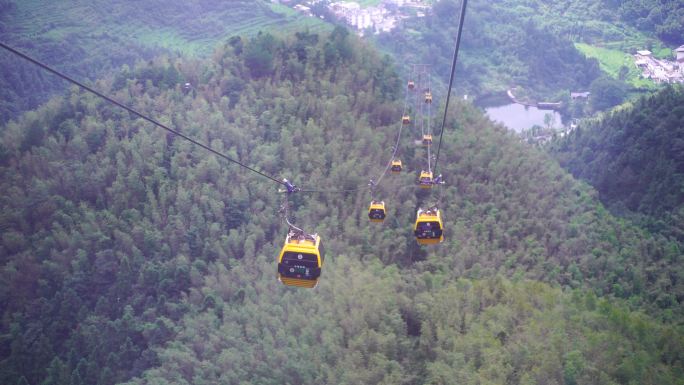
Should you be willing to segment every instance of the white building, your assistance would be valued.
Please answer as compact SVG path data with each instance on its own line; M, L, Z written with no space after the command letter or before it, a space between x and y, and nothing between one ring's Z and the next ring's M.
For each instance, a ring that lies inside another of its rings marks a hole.
M371 19L371 17L370 12L363 10L359 12L358 12L356 16L357 20L356 23L356 27L361 30L365 29L370 28L373 26Z
M650 51L644 50L639 51L634 55L635 61L635 65L641 69L643 77L651 79L657 83L680 83L684 82L684 45L675 50L677 55L677 61L664 60L655 58Z
M684 63L684 45L682 45L676 49L676 61L680 63Z

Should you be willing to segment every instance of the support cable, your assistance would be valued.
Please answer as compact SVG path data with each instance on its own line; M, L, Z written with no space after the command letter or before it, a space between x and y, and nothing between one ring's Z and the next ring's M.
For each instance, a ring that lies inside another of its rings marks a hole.
M443 136L445 129L445 125L447 114L450 98L454 77L455 70L460 44L465 15L467 6L467 0L462 0L458 31L457 35L455 48L453 57L451 71L449 85L447 91L447 96L444 113L441 129L440 138L437 151L436 158L434 166L435 174L437 169L442 141Z
M405 86L405 96L403 109L402 116L402 120L399 127L395 144L393 149L392 154L386 166L383 170L381 174L375 179L375 185L378 185L382 180L389 170L391 168L392 162L395 158L398 150L403 129L403 116L405 116L407 111L409 100L410 91L408 87L409 86ZM413 68L411 72L413 75ZM353 191L358 190L357 188Z
M431 153L432 142L430 142L427 147L427 156L428 170L431 174L432 176L432 171L433 169L431 165L432 164ZM425 103L423 104L427 104L427 108L428 112L427 114L428 118L427 129L427 133L432 139L432 134L430 126L431 116L431 103ZM428 76L428 90L429 88L429 74ZM433 177L434 179L434 174Z
M132 114L137 116L169 132L206 150L221 158L238 165L250 171L281 185L284 185L284 182L276 178L229 157L211 147L181 133L146 115L113 99L78 81L27 55L1 42L0 46L14 54L73 84L127 111Z

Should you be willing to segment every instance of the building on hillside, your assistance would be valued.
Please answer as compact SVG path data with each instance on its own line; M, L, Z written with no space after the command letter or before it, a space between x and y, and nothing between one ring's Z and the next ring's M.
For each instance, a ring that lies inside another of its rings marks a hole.
M354 2L340 1L334 2L329 5L330 10L338 19L362 32L371 28L375 33L383 32L387 32L391 30L395 27L399 17L387 7L387 0L384 0L379 6L361 7L360 3Z
M571 95L571 99L575 100L580 99L586 99L589 97L590 93L591 92L571 92L570 97Z
M336 19L358 30L360 35L369 30L377 34L383 32L388 32L395 28L401 20L405 19L414 15L421 17L425 17L428 13L431 6L431 2L424 0L381 0L378 5L370 6L361 6L359 2L353 1L338 0L328 3L326 2L328 10L334 15ZM316 1L323 1L321 0L311 0L305 3L311 6ZM298 8L299 12L306 12L304 9Z
M312 16L311 9L310 7L300 4L298 4L294 6L294 9L306 15L311 16Z
M635 64L637 67L642 69L647 67L648 65L648 60L645 59L637 56L636 58L635 56Z
M656 83L684 83L684 45L676 49L677 61L664 60L655 58L649 50L639 50L634 56L635 64L642 72L642 77L653 80Z
M355 25L356 19L356 15L361 8L359 3L353 2L346 2L341 1L330 4L330 8L335 15L340 18L344 20L346 24Z
M676 49L676 61L679 63L684 63L684 45L682 45Z

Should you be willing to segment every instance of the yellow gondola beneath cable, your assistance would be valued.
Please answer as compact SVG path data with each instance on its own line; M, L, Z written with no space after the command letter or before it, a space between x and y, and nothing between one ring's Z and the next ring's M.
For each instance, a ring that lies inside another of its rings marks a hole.
M386 217L386 213L384 201L371 201L368 212L368 216L371 222L382 223Z
M393 160L391 164L391 172L394 174L399 174L402 170L403 169L401 160Z
M320 238L317 234L309 235L291 231L288 235L279 256L278 263L278 278L284 285L308 288L313 288L317 285L322 269L324 258L324 254Z
M414 81L408 81L408 87L411 91L412 90L415 88L415 84Z
M424 136L423 134L422 143L425 147L426 146L432 145L432 135L430 134L425 134Z
M405 124L405 125L410 123L410 119L409 115L403 115L402 119L402 123Z
M444 239L443 232L443 222L442 222L440 210L434 208L425 210L419 209L417 213L417 217L414 229L414 234L418 243L421 245L425 245L441 243Z
M429 103L428 104L432 103L432 96L431 92L426 92L425 95L425 103Z
M429 171L422 170L418 181L420 187L423 188L431 188L433 185L433 173Z

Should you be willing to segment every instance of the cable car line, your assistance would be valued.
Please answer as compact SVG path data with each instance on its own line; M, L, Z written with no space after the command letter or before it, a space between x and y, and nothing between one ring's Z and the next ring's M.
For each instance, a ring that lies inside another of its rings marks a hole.
M20 57L97 96L129 112L220 157L281 185L285 186L287 192L282 209L285 215L285 220L289 228L284 245L278 257L278 278L284 285L308 288L312 288L317 285L323 264L324 256L321 246L321 240L319 234L308 234L289 221L289 203L288 199L290 194L300 191L300 189L285 179L282 181L233 159L218 151L179 132L85 85L39 61L1 42L1 47Z
M432 139L432 133L430 123L432 118L431 115L431 103L422 103L428 105L427 108L428 111L427 116L428 114L427 128L428 134L430 138L430 142ZM432 162L431 155L431 145L432 143L429 144L427 152L428 154L428 171L432 173L431 160ZM430 90L430 76L428 73L428 85L427 89Z
M194 144L224 159L281 185L285 185L284 182L276 178L229 157L211 147L181 133L150 117L107 96L84 84L25 54L9 46L0 41L0 47L1 47L22 58L67 81L129 112L169 132Z
M455 70L460 44L465 15L467 6L467 0L462 0L461 10L455 48L452 63L449 84L447 91L447 96L445 106L444 114L442 123L439 142L434 167L436 173L440 152L442 142L443 134L445 130L445 125L447 114L450 98L454 77Z
M427 147L427 159L428 171L431 175L432 174L432 170L431 163L432 163L431 156L432 138L432 134L430 128L429 122L431 119L431 113L429 109L428 111L427 117L428 121L427 130L427 137L429 137L429 141ZM421 115L422 113L423 105L426 104L418 101L416 102L420 104L421 111Z
M287 188L287 182L283 181L229 157L207 145L196 140L132 108L127 106L104 94L80 82L42 62L15 49L0 41L0 46L10 52L36 65L68 82L73 84L107 101L165 130L190 142L226 160L231 162ZM295 190L289 192L316 193L347 193L357 191L364 187L352 189L340 190L300 189L295 187Z
M235 164L287 188L287 182L274 177L232 158L217 150L184 134L108 96L98 91L38 60L0 41L0 47L59 77L68 82L108 102L117 106L138 117L175 135L212 153L217 156ZM362 189L362 187L351 189L333 190L311 189L301 189L297 188L291 192L314 193L345 193L354 192ZM398 148L402 127L400 126L397 142L393 151L393 157L395 156ZM378 179L380 181L391 165L392 159L390 159L389 165ZM405 112L408 104L405 98L404 107Z
M413 104L416 111L416 117L414 125L420 125L421 133L421 138L425 133L424 121L422 113L422 105L418 101L418 92L415 92L413 99ZM422 72L418 70L416 77L417 79L416 84L419 91L422 84L421 78Z
M355 192L360 190L364 188L365 187L358 187L358 188L342 190L321 190L309 189L299 190L296 192L303 193L346 193Z
M281 209L288 227L288 233L278 258L278 279L287 286L314 288L319 280L324 260L324 253L319 234L308 234L289 220L289 195L299 192L308 193L346 193L360 190L362 186L352 189L329 190L301 189L285 179L281 180L249 166L222 153L206 144L200 142L140 112L117 101L31 57L1 42L0 47L24 59L98 97L121 108L138 117L210 152L217 156L235 164L285 187L281 192L285 193ZM431 132L431 105L427 106L427 137L425 133L425 117L422 103L416 107L414 124L416 128L416 119L420 118L421 133L427 148L428 177L424 179L425 170L420 172L419 187L428 188L435 184L440 185L444 183L441 177L433 178L433 172L437 168L458 55L467 4L467 0L462 0L462 4L445 108L437 153L433 168L431 160L432 137ZM392 155L387 165L376 180L370 179L371 202L368 213L369 219L373 222L383 222L386 213L384 202L374 200L374 190L390 169L395 171L393 166L400 142L403 126L410 123L410 116L406 114L409 103L410 92L422 85L426 71L425 65L413 65L411 72L411 77L419 66L424 71L418 74L418 84L410 79L406 88L402 117ZM436 205L425 210L419 208L414 228L414 234L418 243L424 245L440 243L444 240L442 219L440 211ZM427 105L432 102L430 83L431 79L428 72L427 77L428 86L424 101ZM416 92L415 103L419 103L419 96ZM438 205L442 194L440 189ZM402 165L399 161L399 172Z
M291 286L305 288L313 288L318 284L322 270L325 255L321 246L321 238L317 233L309 234L300 228L294 225L289 219L289 195L299 190L286 180L283 180L287 188L281 209L284 213L285 221L288 226L288 230L283 247L282 247L277 260L277 266L278 280L287 286Z
M437 204L425 210L418 208L416 221L414 227L414 234L419 245L428 245L440 243L444 241L444 225L439 207L442 197L442 190L440 187L439 196ZM445 125L449 102L452 88L462 32L463 23L468 0L462 0L462 4L458 31L452 64L449 85L447 91L447 96L440 135L440 139L438 147L433 170L436 173L443 136L445 129ZM440 174L433 180L431 172L429 175L429 181L422 182L424 173L421 171L420 183L420 187L428 188L435 184L440 185L445 183ZM431 161L428 155L428 165L430 165ZM428 145L428 154L430 152L430 145Z
M379 184L390 169L395 158L398 150L403 129L403 121L399 123L399 127L395 144L393 150L392 155L389 160L386 166L380 175L376 179L374 183L377 185ZM408 85L405 90L405 96L403 109L402 116L406 116L406 110L407 110L410 91Z

